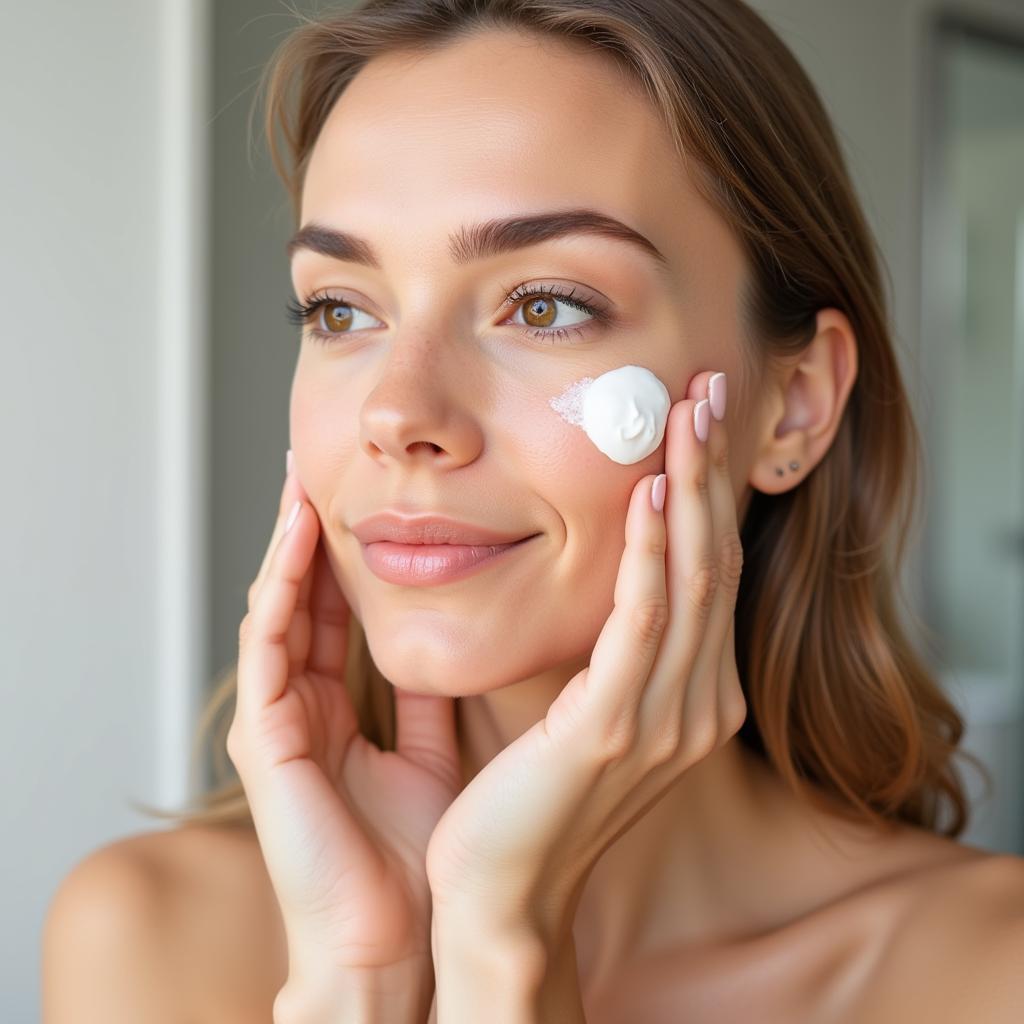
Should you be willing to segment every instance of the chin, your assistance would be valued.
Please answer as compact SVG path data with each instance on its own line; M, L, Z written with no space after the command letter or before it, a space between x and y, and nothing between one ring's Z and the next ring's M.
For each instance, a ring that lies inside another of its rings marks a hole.
M512 683L513 679L492 679L491 675L496 667L495 657L483 646L467 650L453 645L437 634L413 636L418 631L405 630L401 642L396 642L394 633L390 632L382 638L372 628L366 632L368 650L379 672L396 688L416 694L458 697L478 694Z
M382 666L378 666L382 674L395 688L411 693L427 696L462 697L473 696L511 684L511 679L506 683L492 686L481 685L480 677L456 679L450 671L439 677L425 675L421 669L414 669L404 673L400 668L397 672L386 671Z

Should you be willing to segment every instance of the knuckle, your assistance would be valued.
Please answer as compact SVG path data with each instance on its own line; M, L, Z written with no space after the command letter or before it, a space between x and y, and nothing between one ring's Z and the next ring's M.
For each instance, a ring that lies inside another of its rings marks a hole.
M667 599L659 595L649 597L641 601L632 608L630 615L630 627L635 639L642 649L646 650L659 644L669 618L669 611Z
M651 767L657 767L667 764L679 755L681 738L681 729L678 721L670 720L659 727L647 748L648 752L647 761Z
M732 737L739 731L746 719L748 711L746 699L738 683L726 697L722 711L722 727L725 735Z
M242 739L240 730L236 718L232 723L228 730L225 740L225 748L229 758L234 765L238 768L241 757L241 743Z
M240 647L245 646L247 642L253 626L252 613L250 610L243 618L239 626L238 637Z
M613 721L606 724L602 730L598 743L598 760L603 764L620 761L625 757L634 744L637 730L636 722L634 716L622 714Z
M712 464L717 473L728 474L729 458L729 442L727 436L722 436L718 443L710 455Z
M702 615L707 613L713 604L718 582L718 567L713 563L705 562L698 567L688 581L687 590L688 597L693 608Z
M735 594L738 590L742 573L744 555L741 541L739 535L735 530L731 530L722 537L719 554L720 558L720 581L730 594Z
M649 554L663 557L666 554L668 545L667 530L662 528L658 528L649 531L646 544L646 549Z
M715 749L718 743L718 725L716 719L713 715L693 725L688 738L687 747L688 761L692 764L704 759Z
M706 462L699 460L692 483L701 499L709 499L709 474Z

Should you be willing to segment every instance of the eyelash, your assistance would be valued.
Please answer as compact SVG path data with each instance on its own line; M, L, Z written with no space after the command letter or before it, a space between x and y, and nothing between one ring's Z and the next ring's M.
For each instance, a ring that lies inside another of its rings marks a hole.
M516 306L531 296L538 295L549 296L589 315L595 325L605 324L611 321L611 315L604 309L592 303L574 297L576 287L566 292L557 285L552 286L520 284L506 296L503 306ZM309 324L322 308L331 305L338 305L356 309L362 309L352 304L317 292L310 296L302 303L289 298L286 315L289 322L301 327ZM536 338L552 338L550 343L567 338L570 330L582 337L590 327L573 326L566 328L533 328L522 332ZM348 332L335 333L325 332L313 326L308 333L311 338L321 344L331 344Z

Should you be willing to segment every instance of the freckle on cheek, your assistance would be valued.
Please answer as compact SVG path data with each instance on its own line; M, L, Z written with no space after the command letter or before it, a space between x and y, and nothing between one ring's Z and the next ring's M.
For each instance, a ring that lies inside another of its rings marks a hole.
M628 365L606 372L597 378L585 377L570 384L548 403L565 421L583 430L599 450L615 462L626 465L641 461L657 449L663 440L671 399L667 388L655 374L643 367Z

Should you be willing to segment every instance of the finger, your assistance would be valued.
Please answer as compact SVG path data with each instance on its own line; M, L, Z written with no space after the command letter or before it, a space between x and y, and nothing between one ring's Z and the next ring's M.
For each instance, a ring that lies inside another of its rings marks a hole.
M712 538L711 547L715 568L715 583L705 633L693 665L681 710L683 726L700 733L700 741L706 744L717 740L720 734L719 698L722 687L722 659L735 605L735 592L739 582L737 561L739 541L736 535L736 513L729 473L729 453L728 434L725 424L710 415L707 448L708 476L708 512Z
M308 667L311 671L343 680L348 655L351 609L341 590L328 557L322 538L314 553L314 566L310 573L311 583L309 606L311 633L308 661Z
M650 495L656 476L647 475L634 488L627 514L625 530L626 542L614 590L614 607L596 642L586 674L584 711L601 744L623 752L635 733L637 709L668 620L668 599L665 568L666 534L664 514L653 510Z
M694 663L702 647L715 589L715 565L709 492L709 466L706 442L699 441L695 429L695 420L704 399L703 395L679 401L671 410L666 430L666 469L668 476L668 490L664 512L667 532L666 564L669 619L651 674L640 713L641 728L648 734L664 732L664 724L679 722Z
M244 618L240 630L238 709L244 716L254 716L269 706L282 695L288 683L290 668L288 640L303 578L307 574L319 533L317 516L309 504L300 501L298 514L289 530L283 533L271 556L266 575L253 608Z
M311 561L309 568L300 580L292 621L286 635L286 645L288 656L289 676L294 675L307 668L312 636L312 627L310 605L314 566ZM319 533L319 521L314 509L313 513Z
M730 618L727 635L722 654L721 681L718 709L718 736L724 741L737 733L747 717L748 707L739 674L735 654L735 613Z
M726 731L725 722L736 719L735 708L727 705L735 701L737 694L742 697L735 662L734 642L731 638L743 558L738 526L736 503L730 472L728 420L719 421L712 415L707 445L709 466L708 490L713 538L712 543L718 566L714 599L709 616L705 642L695 662L682 713L685 721L703 721L715 716L719 738ZM727 382L724 374L718 374L724 392Z
M259 570L249 589L247 597L248 609L252 609L258 592L264 578L272 554L279 542L287 516L297 500L310 501L298 477L293 465L284 477L277 515L270 540L268 544Z

